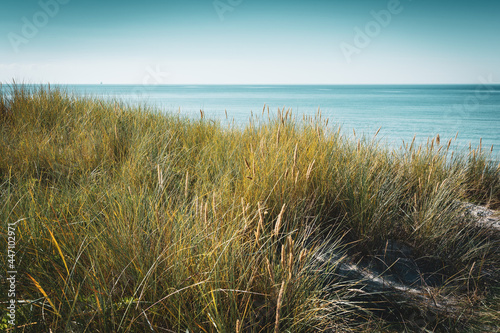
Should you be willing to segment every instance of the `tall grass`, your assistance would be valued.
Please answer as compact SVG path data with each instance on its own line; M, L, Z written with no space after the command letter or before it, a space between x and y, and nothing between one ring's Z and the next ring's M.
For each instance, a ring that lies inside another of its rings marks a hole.
M17 223L18 300L29 301L18 306L17 322L28 330L76 331L235 332L301 332L363 329L372 323L368 307L354 301L353 284L334 277L340 257L318 262L318 256L347 248L368 257L385 247L389 239L409 245L422 257L433 257L444 266L450 291L462 291L474 281L475 288L466 291L469 296L483 293L484 270L500 263L496 239L463 219L461 201L472 201L497 207L500 201L500 170L480 148L452 156L448 145L435 138L426 145L406 145L392 152L371 138L348 139L319 115L297 121L290 111L279 110L277 115L264 114L243 129L226 127L205 118L195 120L140 107L130 107L119 102L73 96L51 87L12 86L0 94L0 210L2 239L7 235L6 223ZM1 294L6 295L7 285L3 280ZM2 257L2 268L7 271L7 259Z

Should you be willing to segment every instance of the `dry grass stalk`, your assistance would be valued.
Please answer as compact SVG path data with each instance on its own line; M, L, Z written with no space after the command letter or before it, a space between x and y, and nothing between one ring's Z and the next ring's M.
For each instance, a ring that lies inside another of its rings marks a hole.
M287 204L283 204L283 205L279 214L277 218L277 219L274 230L274 236L277 236L279 233L281 225L284 212L286 205Z
M285 281L282 281L278 296L276 308L276 312L275 325L274 331L275 333L279 333L279 329L280 315L282 305L283 297L285 286Z

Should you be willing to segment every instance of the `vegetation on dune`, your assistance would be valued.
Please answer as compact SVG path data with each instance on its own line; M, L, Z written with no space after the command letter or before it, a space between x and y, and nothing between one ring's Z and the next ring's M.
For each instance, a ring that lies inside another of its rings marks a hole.
M6 245L8 223L16 223L17 323L24 331L123 332L282 332L407 330L483 330L498 327L499 277L494 268L500 265L499 234L479 227L463 217L463 202L474 202L496 208L500 205L500 167L480 147L460 154L450 152L450 143L434 138L425 145L407 144L396 150L380 147L375 138L347 138L320 116L296 121L289 111L281 110L274 117L263 111L264 120L254 119L243 129L226 127L204 117L195 120L142 107L129 107L119 102L74 96L52 87L3 86L0 95L0 235ZM346 256L359 260L382 252L389 242L397 242L413 249L415 257L438 266L443 282L432 292L459 297L459 306L452 314L415 324L406 314L418 308L418 304L400 304L389 318L362 297L356 282L340 277L337 269ZM0 295L7 295L7 281L1 280ZM2 271L8 271L7 257L1 256Z

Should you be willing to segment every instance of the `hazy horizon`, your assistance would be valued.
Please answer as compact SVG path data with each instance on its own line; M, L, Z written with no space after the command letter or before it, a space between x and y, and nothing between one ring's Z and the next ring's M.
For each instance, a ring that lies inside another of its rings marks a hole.
M500 29L500 2L482 0L472 3L468 1L393 0L385 1L298 1L194 0L189 2L149 0L138 2L57 0L23 1L6 0L0 16L0 82L71 84L126 84L203 85L278 85L417 84L471 84L498 83L500 76L500 40L496 35Z
M167 83L153 84L131 83L64 83L42 82L23 82L17 81L13 82L9 81L0 82L1 85L32 85L36 86L41 85L68 86L82 86L86 85L91 86L143 86L147 87L190 86L257 86L261 87L266 86L372 86L392 86L396 87L413 86L466 86L481 87L480 82L454 83ZM500 87L500 82L490 82L490 86L497 88Z

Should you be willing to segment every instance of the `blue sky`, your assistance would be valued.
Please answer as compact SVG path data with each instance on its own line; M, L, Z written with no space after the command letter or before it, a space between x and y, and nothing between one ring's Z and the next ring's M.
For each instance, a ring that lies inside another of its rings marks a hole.
M435 83L479 83L479 77L491 77L496 82L500 81L500 0L421 0L332 0L328 1L266 0L146 0L138 1L56 0L3 0L0 15L0 82L58 83L157 84L340 84Z

